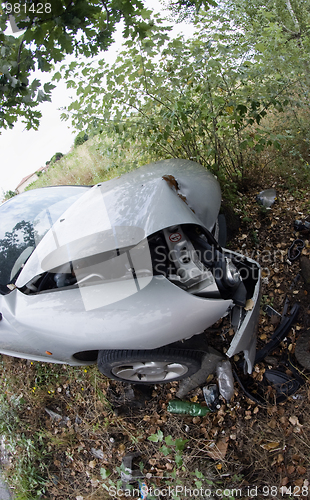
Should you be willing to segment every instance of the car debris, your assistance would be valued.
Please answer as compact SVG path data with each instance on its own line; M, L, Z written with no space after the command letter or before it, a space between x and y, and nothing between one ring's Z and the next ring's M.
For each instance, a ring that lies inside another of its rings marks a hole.
M306 235L307 234L310 232L310 222L306 221L296 220L294 222L294 230L297 232L299 232Z
M122 462L121 478L122 482L122 489L127 489L129 484L145 477L145 474L138 468L134 466L134 460L141 456L139 452L131 452L133 453L128 453L123 457Z
M234 393L234 382L231 364L229 360L223 360L217 364L216 371L217 379L220 395L228 402L230 401Z
M219 393L219 392L217 384L209 384L209 385L202 388L205 401L209 409L213 412L220 408Z
M270 209L271 207L274 203L277 198L277 193L275 189L274 188L271 188L264 190L259 193L256 198L259 204L260 204L267 209Z
M290 247L289 246L288 253L288 259L290 263L291 263L298 259L301 255L302 250L305 246L305 245L304 241L299 238L297 240L296 238Z

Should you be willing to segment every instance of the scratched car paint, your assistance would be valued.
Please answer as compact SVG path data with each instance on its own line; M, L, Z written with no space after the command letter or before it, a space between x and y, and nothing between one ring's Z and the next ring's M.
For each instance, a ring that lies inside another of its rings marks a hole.
M226 356L243 352L245 371L252 372L256 343L256 327L259 309L260 269L257 263L219 245L219 213L221 201L220 187L214 176L194 161L173 159L161 161L142 167L115 179L92 186L58 186L32 190L12 198L0 206L0 310L2 314L0 325L0 353L34 360L75 365L97 364L101 372L112 378L133 382L155 383L181 379L190 376L200 368L203 351L183 347L185 340L201 334L224 316L229 316L235 333Z

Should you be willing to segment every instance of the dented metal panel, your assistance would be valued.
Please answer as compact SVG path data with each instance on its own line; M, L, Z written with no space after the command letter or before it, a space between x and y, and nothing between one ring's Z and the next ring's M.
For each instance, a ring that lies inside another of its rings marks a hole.
M221 200L220 189L214 177L200 165L187 160L166 160L140 168L121 177L95 186L87 192L65 211L39 244L22 271L16 283L17 287L22 287L35 276L71 261L110 251L116 248L132 247L137 244L145 237L161 229L178 224L199 224L210 230L215 224ZM163 178L168 174L174 179L174 185ZM195 196L191 191L195 185ZM187 202L180 195L183 192ZM179 186L178 191L174 186Z

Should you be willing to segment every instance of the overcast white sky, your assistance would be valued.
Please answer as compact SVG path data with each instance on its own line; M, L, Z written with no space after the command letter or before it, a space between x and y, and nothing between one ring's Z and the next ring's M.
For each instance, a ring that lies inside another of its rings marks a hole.
M65 122L60 119L61 111L58 109L65 106L70 103L70 95L72 95L72 89L68 90L61 80L53 91L51 103L42 103L40 109L42 112L42 117L38 131L31 130L27 131L22 123L16 124L12 130L1 130L0 141L0 200L2 192L10 190L14 191L17 186L24 177L34 172L44 165L57 152L67 153L73 144L76 133L70 125L70 121ZM116 42L105 55L106 60L111 62L115 59L117 51L121 46L121 28L116 35ZM156 11L160 11L161 7L159 0L146 0L146 5ZM177 31L183 30L189 33L192 31L189 25L178 26ZM49 81L48 74L43 74L44 81ZM37 76L41 81L41 76Z

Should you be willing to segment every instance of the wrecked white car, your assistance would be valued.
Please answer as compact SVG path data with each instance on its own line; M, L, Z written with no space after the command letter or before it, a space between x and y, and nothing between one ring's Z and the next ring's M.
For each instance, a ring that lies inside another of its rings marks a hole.
M9 200L0 206L0 353L34 360L85 366L97 362L99 370L110 378L137 383L159 383L186 378L200 369L203 350L189 348L186 340L202 333L221 318L229 315L235 333L227 353L228 358L243 351L246 372L251 373L256 351L256 327L259 308L260 268L255 261L220 246L218 217L221 201L220 187L214 176L194 161L171 159L147 165L115 179L93 186L55 186L28 191Z

